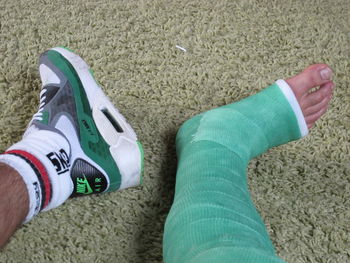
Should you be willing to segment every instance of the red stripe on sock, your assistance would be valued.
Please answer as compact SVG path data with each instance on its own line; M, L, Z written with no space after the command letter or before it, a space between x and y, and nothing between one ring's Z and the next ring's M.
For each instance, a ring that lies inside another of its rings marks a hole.
M48 204L50 200L51 192L51 185L49 177L46 169L39 159L36 158L36 157L29 153L21 150L11 150L4 153L7 154L17 154L22 156L31 162L37 169L39 171L43 181L45 189L45 202L43 206L44 209Z

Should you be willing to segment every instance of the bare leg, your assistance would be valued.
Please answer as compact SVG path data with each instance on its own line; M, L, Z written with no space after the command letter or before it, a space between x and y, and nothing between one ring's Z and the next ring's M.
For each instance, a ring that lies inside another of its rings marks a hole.
M27 189L23 180L19 174L15 170L9 166L5 164L0 163L0 229L0 248L3 248L9 239L24 220L28 212L28 207L29 203Z

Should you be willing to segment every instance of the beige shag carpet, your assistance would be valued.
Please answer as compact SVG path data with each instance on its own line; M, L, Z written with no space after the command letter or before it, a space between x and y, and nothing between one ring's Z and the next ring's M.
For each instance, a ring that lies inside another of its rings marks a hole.
M250 163L248 172L252 196L267 226L278 254L290 263L322 262L343 263L350 262L350 92L350 4L348 0L273 0L171 1L55 0L0 0L0 151L4 150L20 138L31 116L37 110L40 81L37 69L38 54L54 46L68 46L84 58L93 69L96 77L107 94L134 127L145 148L145 174L143 186L109 194L70 200L60 208L41 214L31 222L19 229L0 255L0 262L36 263L49 262L79 262L162 263L162 244L163 226L173 198L176 168L174 141L177 129L187 118L205 110L243 98L260 90L277 79L295 74L311 63L326 62L334 69L336 88L328 113L317 124L307 138L272 150ZM186 48L187 53L175 46Z

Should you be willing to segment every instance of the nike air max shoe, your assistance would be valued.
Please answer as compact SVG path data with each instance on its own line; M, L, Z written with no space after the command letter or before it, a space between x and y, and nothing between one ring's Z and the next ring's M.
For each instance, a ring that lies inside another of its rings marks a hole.
M70 197L107 192L139 185L143 168L143 151L134 131L105 95L94 79L86 63L78 56L65 48L52 48L41 55L39 68L42 85L39 110L33 117L22 139L7 149L0 157L0 162L12 167L22 178L26 186L29 200L28 213L22 222L28 222L41 211L47 211L61 205Z
M143 154L142 147L134 131L124 118L108 99L96 82L89 67L79 56L64 48L58 47L45 52L40 56L39 67L40 75L42 82L42 89L40 95L40 106L38 111L33 117L23 138L34 132L40 130L49 130L63 135L70 144L70 154L63 150L47 155L59 174L69 171L73 186L71 197L89 194L108 192L139 185L143 168Z

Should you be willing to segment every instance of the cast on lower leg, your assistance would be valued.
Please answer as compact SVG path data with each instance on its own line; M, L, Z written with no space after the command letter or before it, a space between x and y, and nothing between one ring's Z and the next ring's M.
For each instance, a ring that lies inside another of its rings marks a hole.
M257 94L235 103L218 108L196 116L185 123L178 132L177 139L178 166L176 188L174 202L166 222L164 238L164 258L166 263L179 262L187 263L206 262L284 262L275 255L274 249L264 225L251 200L247 185L246 168L249 161L272 147L276 146L298 139L307 134L307 128L299 106L293 93L283 80L278 82Z

